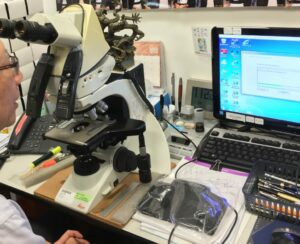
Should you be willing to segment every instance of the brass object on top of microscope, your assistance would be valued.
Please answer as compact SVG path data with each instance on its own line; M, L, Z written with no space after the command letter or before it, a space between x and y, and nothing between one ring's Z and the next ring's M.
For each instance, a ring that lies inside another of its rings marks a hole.
M134 52L136 48L134 46L134 41L137 41L144 37L144 33L139 29L137 24L141 18L139 13L134 13L130 16L126 16L125 14L120 15L118 12L122 9L115 9L113 12L113 18L108 18L106 9L101 9L96 12L103 31L105 38L108 43L110 47L109 54L115 58L116 64L114 70L124 71L134 65ZM123 34L118 35L117 33L119 33L124 30L131 30L131 35ZM131 21L132 23L128 22Z

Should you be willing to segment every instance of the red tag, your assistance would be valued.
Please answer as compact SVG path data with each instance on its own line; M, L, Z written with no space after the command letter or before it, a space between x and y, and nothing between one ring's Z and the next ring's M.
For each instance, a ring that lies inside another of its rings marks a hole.
M28 117L26 114L24 114L17 126L15 132L16 135L18 135L23 126L23 125Z

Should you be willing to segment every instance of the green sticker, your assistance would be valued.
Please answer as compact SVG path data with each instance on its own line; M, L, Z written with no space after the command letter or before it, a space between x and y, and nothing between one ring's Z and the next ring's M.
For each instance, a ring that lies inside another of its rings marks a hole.
M76 199L81 201L88 202L90 201L92 197L89 195L82 193L76 193L75 198Z

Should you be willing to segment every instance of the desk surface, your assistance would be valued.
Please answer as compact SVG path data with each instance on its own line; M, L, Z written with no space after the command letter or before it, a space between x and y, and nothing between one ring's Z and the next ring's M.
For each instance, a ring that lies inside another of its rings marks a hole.
M18 178L18 176L28 168L29 163L39 156L33 155L12 155L3 166L0 172L0 183L4 185L22 192L28 193L29 195L33 195L35 190L39 187L42 183L37 184L33 186L26 188L22 185ZM239 244L247 243L248 238L256 219L256 216L247 212L246 212L244 216L239 230L237 234L237 237L234 243ZM128 224L123 228L123 230L151 241L158 243L167 243L167 241L161 238L156 236L140 230L139 222L135 220L130 220Z

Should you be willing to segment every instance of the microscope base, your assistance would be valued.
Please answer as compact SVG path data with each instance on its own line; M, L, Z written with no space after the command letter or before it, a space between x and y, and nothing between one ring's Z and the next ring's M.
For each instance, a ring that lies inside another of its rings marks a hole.
M107 163L103 163L97 173L87 176L82 176L78 175L73 171L71 175L67 179L59 191L55 198L55 202L82 213L86 213L90 212L95 205L100 202L103 197L108 194L113 190L116 185L116 182L120 182L128 173L119 173L113 170L112 164Z

